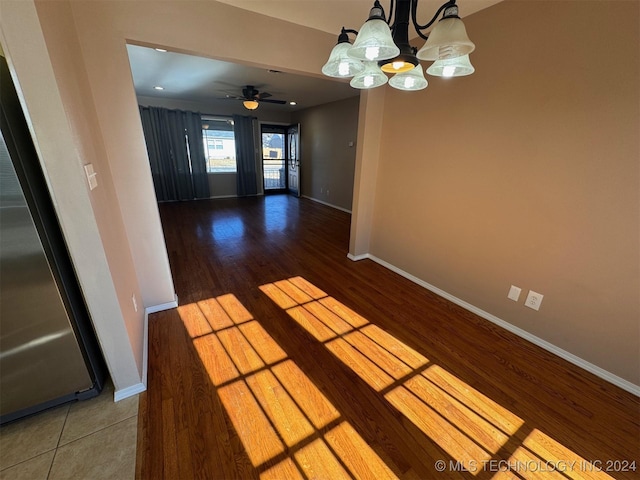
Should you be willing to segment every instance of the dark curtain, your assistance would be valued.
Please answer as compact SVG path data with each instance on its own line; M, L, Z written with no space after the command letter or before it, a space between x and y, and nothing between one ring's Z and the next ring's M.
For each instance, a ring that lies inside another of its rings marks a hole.
M237 192L238 196L256 195L258 192L257 182L256 157L255 134L254 129L254 117L237 115L233 115L236 150L237 174Z
M140 107L140 111L143 129L148 152L157 201L190 200L196 198L209 198L209 189L202 136L201 118L198 113L178 110L173 110L157 107Z

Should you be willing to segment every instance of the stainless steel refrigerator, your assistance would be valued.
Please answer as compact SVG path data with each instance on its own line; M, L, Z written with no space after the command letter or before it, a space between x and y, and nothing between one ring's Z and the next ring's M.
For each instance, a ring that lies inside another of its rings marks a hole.
M102 388L106 374L106 369L72 265L34 145L5 60L0 51L0 356L0 425L63 403L96 396Z

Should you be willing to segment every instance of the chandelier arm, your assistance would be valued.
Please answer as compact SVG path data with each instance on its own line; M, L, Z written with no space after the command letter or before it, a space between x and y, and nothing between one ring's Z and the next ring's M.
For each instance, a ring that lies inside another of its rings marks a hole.
M341 30L341 32L338 38L338 44L343 43L351 43L348 36L349 33L354 34L357 36L358 32L357 30L351 29L347 29L343 26Z
M428 39L428 35L425 35L421 32L431 26L438 18L441 13L447 8L456 5L456 0L450 0L443 4L439 8L436 12L433 17L427 24L421 25L417 22L417 6L418 0L411 0L411 15L413 24L416 31L420 37L424 39Z
M390 0L389 15L387 22L387 24L391 27L389 28L393 28L395 23L395 11L394 6L395 0ZM393 23L392 21L393 18Z

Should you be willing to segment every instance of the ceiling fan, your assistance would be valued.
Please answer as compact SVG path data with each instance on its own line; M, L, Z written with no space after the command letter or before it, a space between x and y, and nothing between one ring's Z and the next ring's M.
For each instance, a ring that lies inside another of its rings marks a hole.
M242 89L242 96L239 96L227 94L225 98L231 99L242 100L245 107L250 110L255 110L258 106L260 102L279 104L284 104L288 103L284 100L269 99L273 95L267 92L260 92L253 85L248 85Z

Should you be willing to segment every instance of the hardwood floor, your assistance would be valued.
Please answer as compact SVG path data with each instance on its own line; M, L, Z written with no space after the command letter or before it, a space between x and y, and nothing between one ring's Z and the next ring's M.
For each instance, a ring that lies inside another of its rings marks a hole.
M150 315L148 390L141 396L139 409L137 479L320 478L423 479L638 478L640 443L640 404L638 398L550 354L368 260L353 262L347 259L350 215L310 201L284 196L232 199L162 204L160 210L180 308Z

